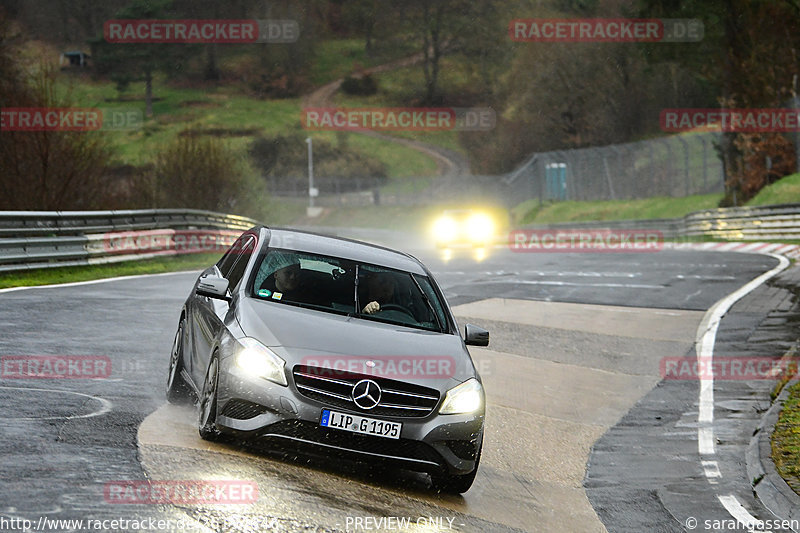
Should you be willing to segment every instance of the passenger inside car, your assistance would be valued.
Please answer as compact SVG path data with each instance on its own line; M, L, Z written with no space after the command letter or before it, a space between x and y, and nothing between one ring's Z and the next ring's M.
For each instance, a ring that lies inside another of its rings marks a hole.
M328 295L329 291L319 279L315 279L316 272L303 270L299 262L294 262L279 269L265 279L260 286L260 290L269 290L271 299L328 307L332 304Z

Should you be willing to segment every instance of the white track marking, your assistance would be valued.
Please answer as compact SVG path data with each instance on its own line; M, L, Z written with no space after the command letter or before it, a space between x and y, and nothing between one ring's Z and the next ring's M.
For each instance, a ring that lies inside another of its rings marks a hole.
M713 428L709 427L698 427L697 433L698 439L698 449L700 454L704 456L707 455L712 455L716 454Z
M101 405L100 409L90 413L82 415L47 417L17 417L5 416L7 420L22 421L53 420L67 420L96 417L110 412L114 404L108 400L98 397L82 393L72 391L55 389L31 388L20 387L0 386L0 389L29 391L50 392L76 395L98 401Z
M511 281L501 280L487 280L485 281L478 281L473 283L489 284L508 283L519 285L535 285L558 286L589 287L620 288L653 289L662 289L666 287L662 285L634 284L614 283L581 283L557 281L520 280Z
M732 517L745 526L749 532L753 532L755 527L759 520L752 516L741 504L734 495L729 495L725 496L718 496L718 499Z
M702 460L701 463L703 467L706 478L708 479L710 483L715 484L717 483L717 478L722 478L721 473L719 469L717 461L710 461Z
M696 352L698 361L712 361L716 336L722 318L736 302L788 267L790 263L785 257L773 254L764 254L778 259L780 264L767 272L762 274L716 303L706 313L698 328L696 340ZM712 456L716 455L713 423L714 419L714 385L713 364L708 364L709 375L701 380L699 396L698 430L698 450L701 456ZM725 509L739 522L751 528L758 520L745 509L734 495L717 495L718 499ZM715 485L722 476L716 461L700 459L708 482Z
M789 260L784 257L771 254L766 254L779 260L779 264L769 271L760 275L713 305L706 313L698 328L696 340L696 353L699 362L712 360L717 331L722 318L736 302L779 273L789 266ZM706 441L710 438L713 445L713 427L706 426L713 423L713 412L714 384L713 365L708 365L711 369L706 377L701 380L699 399L699 408L698 423L707 427L698 427L698 446L701 454L713 453L707 444L703 445L702 439ZM710 435L701 429L710 430Z
M163 273L122 276L77 282L73 282L58 284L23 286L0 289L0 294L10 292L24 290L35 289L52 288L71 287L95 284L126 280L136 279L148 277L154 277L201 272L201 270L189 270L185 271L180 271Z

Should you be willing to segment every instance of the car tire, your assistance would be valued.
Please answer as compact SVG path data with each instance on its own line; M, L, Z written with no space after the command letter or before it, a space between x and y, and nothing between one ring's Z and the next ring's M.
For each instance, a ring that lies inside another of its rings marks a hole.
M481 453L481 449L479 449L475 460L475 467L470 473L461 475L439 474L432 474L431 477L433 488L438 492L454 494L460 494L468 491L472 485L477 474Z
M184 339L186 327L186 321L183 317L179 323L172 349L169 369L166 387L166 397L169 402L175 404L184 404L189 403L192 398L192 393L182 374L184 366L183 357L184 343Z
M217 390L219 378L219 359L215 353L212 357L207 370L199 403L199 411L198 428L200 436L205 440L212 441L217 441L221 439L221 434L216 424L217 412Z

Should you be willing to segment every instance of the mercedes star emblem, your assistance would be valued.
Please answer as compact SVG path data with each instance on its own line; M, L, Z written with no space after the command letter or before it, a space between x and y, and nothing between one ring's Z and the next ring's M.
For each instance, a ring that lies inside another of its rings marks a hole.
M375 407L379 404L381 397L381 390L379 385L374 381L365 378L354 385L351 395L353 400L357 406L365 410L371 409Z

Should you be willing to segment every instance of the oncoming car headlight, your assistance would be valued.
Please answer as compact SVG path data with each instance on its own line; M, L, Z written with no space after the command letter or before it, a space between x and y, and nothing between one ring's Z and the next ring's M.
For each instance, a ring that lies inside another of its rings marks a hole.
M444 216L438 219L437 219L433 226L433 234L435 239L440 242L451 242L457 238L459 230L457 222L452 218L448 216Z
M465 414L477 412L483 407L484 395L481 384L474 377L451 389L447 393L444 401L439 411L442 414Z
M255 339L246 337L237 341L240 345L237 349L235 356L235 364L242 370L248 374L270 380L280 385L287 386L287 383L284 370L285 361L278 356L273 352Z
M466 221L466 231L472 241L482 243L491 240L494 235L494 222L490 216L482 213L477 213L470 216Z

